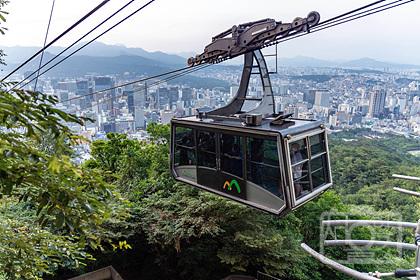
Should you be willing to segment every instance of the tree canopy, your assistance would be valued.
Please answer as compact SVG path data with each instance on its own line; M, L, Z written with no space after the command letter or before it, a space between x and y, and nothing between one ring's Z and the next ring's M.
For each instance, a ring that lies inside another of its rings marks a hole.
M68 127L68 123L83 125L86 120L54 108L58 101L56 97L37 92L22 90L6 90L12 83L0 82L0 249L0 270L7 279L38 279L57 270L60 266L78 267L93 257L86 249L96 250L114 241L105 225L125 216L125 202L113 186L107 183L95 170L76 165L74 161L73 147L85 140L72 132ZM8 1L0 1L0 22L5 22L3 7ZM7 30L0 25L0 34Z
M113 260L116 267L129 279L141 276L146 279L164 278L177 279L220 279L230 273L245 273L254 276L257 270L286 279L307 279L344 278L305 255L299 246L302 241L319 250L320 238L320 220L325 212L347 215L357 219L403 219L409 221L416 221L416 204L404 204L405 198L391 189L399 183L411 189L416 185L390 179L391 171L396 169L403 173L414 175L420 173L418 166L420 159L410 156L406 151L419 142L399 137L387 136L383 139L374 140L357 137L357 141L350 144L344 140L353 132L332 137L330 144L335 187L316 200L307 204L284 218L279 219L174 181L169 172L169 126L153 124L148 127L151 141L130 140L126 135L108 134L108 140L92 142L92 159L85 164L103 174L110 172L113 176L107 176L108 182L116 186L131 203L130 225L121 230L133 248L127 252L109 252L97 260ZM390 250L382 248L375 252L399 268L409 268L414 256L407 254L403 260L388 254ZM354 232L353 238L366 239L374 237L368 228L360 228ZM359 269L370 272L379 269L389 270L389 265L355 265ZM334 248L326 250L329 256L339 259L344 256L344 250ZM385 230L375 236L397 237L396 232ZM410 243L411 235L407 232L404 236ZM139 266L147 271L130 270ZM98 262L90 268L100 266Z

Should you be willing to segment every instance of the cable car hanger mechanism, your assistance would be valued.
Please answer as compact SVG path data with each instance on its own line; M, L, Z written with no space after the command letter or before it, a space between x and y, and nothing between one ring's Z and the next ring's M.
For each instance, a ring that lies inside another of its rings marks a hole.
M192 66L204 63L218 63L224 60L233 58L251 51L259 50L268 46L277 40L292 36L302 32L309 32L311 28L317 25L320 20L320 16L318 12L310 12L306 18L297 18L291 23L287 23L277 22L273 19L265 19L233 26L232 28L217 35L212 38L212 43L206 46L203 53L194 57L188 58L188 65ZM231 35L231 37L226 36Z
M272 116L277 117L271 123L275 125L283 125L284 119L290 117L291 115L276 114L274 97L270 79L270 74L264 56L261 51L261 49L273 44L279 40L305 32L310 32L310 29L315 26L320 22L320 13L312 11L306 18L297 18L291 23L278 22L273 19L265 19L241 24L219 34L212 38L212 43L206 46L203 53L194 57L188 58L188 65L191 67L206 63L212 64L236 57L240 55L244 55L244 65L240 85L238 90L235 96L230 103L225 106L212 111L206 112L198 111L198 117L201 119L207 116L218 117L229 117L240 118L246 125L259 125L263 119ZM262 82L263 94L262 98L251 97L247 96L249 82L252 74L259 74ZM244 105L246 101L252 101L259 102L258 106L252 110L246 111ZM255 60L258 65L253 65ZM253 73L253 69L259 70Z

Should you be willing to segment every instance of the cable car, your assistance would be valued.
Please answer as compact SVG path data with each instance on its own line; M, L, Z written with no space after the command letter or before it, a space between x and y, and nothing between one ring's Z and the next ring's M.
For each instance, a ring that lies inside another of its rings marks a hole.
M258 49L246 53L241 82L237 93L230 103L223 107L212 111L198 110L195 116L176 118L171 119L171 171L176 180L276 215L282 216L313 199L332 186L332 180L326 128L321 121L292 118L291 114L275 113L274 98L268 69L262 52ZM261 79L263 91L262 99L248 96L248 85L252 74L258 74Z

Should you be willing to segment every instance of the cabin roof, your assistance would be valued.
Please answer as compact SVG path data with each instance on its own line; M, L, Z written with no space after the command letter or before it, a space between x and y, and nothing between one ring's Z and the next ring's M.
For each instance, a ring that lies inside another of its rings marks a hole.
M234 117L222 117L208 116L201 120L195 116L189 116L187 117L177 118L173 118L172 121L176 123L205 126L210 127L230 128L241 129L251 132L251 131L279 133L283 136L300 134L303 132L315 129L320 127L324 122L317 120L312 120L293 118L286 118L284 125L274 125L270 123L275 119L272 117L264 118L260 126L245 126L241 119Z

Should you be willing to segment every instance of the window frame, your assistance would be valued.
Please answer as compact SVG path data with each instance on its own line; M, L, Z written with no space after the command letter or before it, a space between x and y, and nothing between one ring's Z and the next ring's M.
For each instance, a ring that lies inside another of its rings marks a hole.
M328 140L326 129L319 129L321 130L314 131L289 138L285 138L285 153L287 158L287 162L288 178L289 182L288 184L290 193L290 197L292 205L292 210L304 204L312 199L316 197L330 187L333 183L332 178L329 149ZM296 198L294 187L293 171L292 167L306 162L308 162L308 171L307 175L310 183L311 192L310 193L299 198ZM326 167L329 170L326 170L326 180L325 184L320 186L316 188L313 187L312 177L312 173L318 170L312 171L311 160L322 156L325 155ZM308 158L293 164L291 162L290 149L290 145L297 141L307 138L306 145L308 156ZM325 146L325 151L316 155L312 158L312 152L310 142L310 137L323 134L324 138Z

